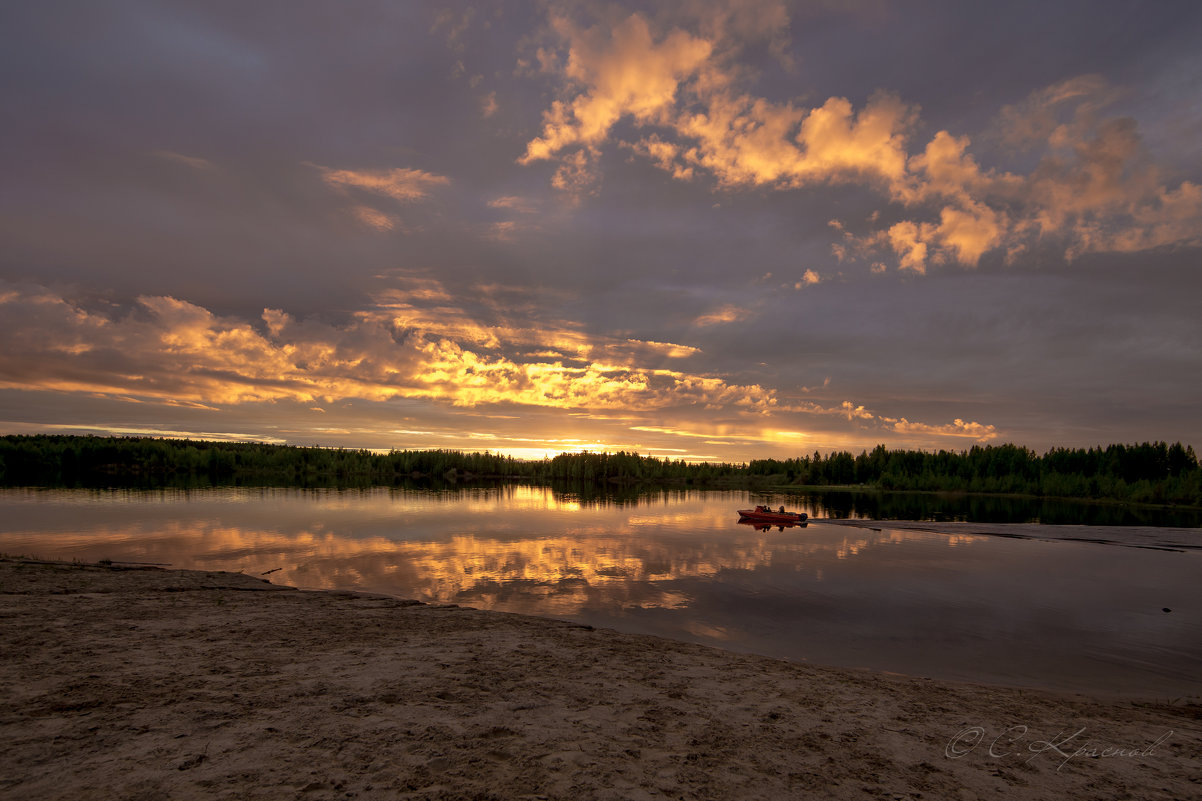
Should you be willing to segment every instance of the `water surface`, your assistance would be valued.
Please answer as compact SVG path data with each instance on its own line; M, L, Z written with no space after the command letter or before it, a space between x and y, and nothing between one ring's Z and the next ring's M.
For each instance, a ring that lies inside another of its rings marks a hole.
M423 600L556 617L796 660L944 678L1162 698L1202 695L1202 551L1140 548L1139 529L1116 529L1108 544L1064 539L1057 527L1023 527L1038 538L910 529L881 522L871 528L817 521L804 527L762 532L736 522L735 510L766 500L818 514L830 511L818 504L799 506L798 499L733 492L669 492L613 503L585 500L542 487L510 486L459 491L230 489L141 491L0 490L0 552L49 558L167 563L176 568L237 570L299 587L361 589ZM1171 541L1192 541L1193 529L1165 530Z

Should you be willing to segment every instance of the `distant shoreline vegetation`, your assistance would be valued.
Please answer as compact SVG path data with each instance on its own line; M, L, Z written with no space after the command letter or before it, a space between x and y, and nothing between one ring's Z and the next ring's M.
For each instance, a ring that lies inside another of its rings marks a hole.
M1076 449L1055 448L1042 455L1017 445L975 446L965 451L891 450L882 445L856 455L844 451L785 459L764 459L741 463L687 463L624 452L564 454L535 462L496 454L438 450L408 450L379 454L365 450L180 439L54 435L9 435L0 437L0 484L8 486L205 486L209 485L348 486L391 485L413 480L430 479L457 481L481 479L538 483L659 484L710 487L784 488L831 487L893 491L923 491L1022 495L1202 507L1202 470L1192 447L1161 442Z

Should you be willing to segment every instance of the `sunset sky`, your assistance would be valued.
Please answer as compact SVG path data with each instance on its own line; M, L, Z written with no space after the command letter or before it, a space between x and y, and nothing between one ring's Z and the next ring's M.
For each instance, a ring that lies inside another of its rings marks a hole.
M150 434L374 448L454 448L538 458L565 451L626 449L661 457L731 461L868 447L955 449L1008 442L1044 449L1161 439L1202 446L1202 7L1200 2L796 2L699 0L661 3L49 0L0 7L0 162L0 433Z

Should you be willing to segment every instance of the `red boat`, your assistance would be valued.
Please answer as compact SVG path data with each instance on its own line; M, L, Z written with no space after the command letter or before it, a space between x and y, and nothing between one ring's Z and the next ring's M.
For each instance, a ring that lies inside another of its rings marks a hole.
M757 525L778 526L791 526L805 524L808 516L804 513L786 512L782 506L778 512L762 505L757 505L755 509L739 510L740 522L746 521Z

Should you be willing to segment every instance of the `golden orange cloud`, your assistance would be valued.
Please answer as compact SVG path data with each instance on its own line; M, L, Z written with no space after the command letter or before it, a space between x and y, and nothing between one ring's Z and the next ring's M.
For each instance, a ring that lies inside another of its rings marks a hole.
M710 55L711 44L678 29L671 30L655 42L647 19L636 12L612 28L602 25L583 28L562 17L555 19L553 25L570 44L567 62L563 69L566 78L582 90L569 102L555 101L545 114L542 134L528 143L526 152L518 162L525 164L552 157L566 148L578 145L592 146L604 140L615 123L625 115L640 120L651 120L674 101L680 82Z
M918 434L941 437L970 438L983 443L997 438L1001 435L996 426L973 421L967 422L958 418L947 424L930 424L910 421L903 417L892 417L878 414L861 404L846 400L837 406L826 406L813 402L780 405L780 411L800 412L809 415L845 418L847 422L866 427L871 430L892 431L901 434Z
M944 437L989 440L1000 435L992 425L958 419L948 425L880 415L859 404L781 403L774 388L684 370L698 350L688 345L590 334L554 322L535 328L477 319L453 303L440 282L417 278L379 295L377 304L353 314L343 325L296 318L279 309L266 309L258 322L223 316L173 297L145 296L133 310L88 306L42 288L0 288L0 334L8 346L0 353L0 388L46 390L210 410L246 403L292 402L305 409L332 410L331 405L356 400L420 399L451 408L475 409L473 418L484 419L491 407L566 410L580 421L564 423L553 435L572 434L571 442L551 442L544 431L535 438L479 434L475 440L539 455L583 448L649 450L700 458L686 443L699 440L712 445L759 443L774 446L809 439L806 418L841 419L863 432L887 431L934 440ZM396 432L377 427L365 429L320 428L320 432L385 436ZM654 434L647 443L636 439L640 434Z
M426 197L432 187L449 184L447 177L415 169L401 168L374 170L364 170L334 169L313 165L321 172L323 179L332 186L340 188L354 188L404 201L411 201Z
M0 386L82 392L215 404L286 400L308 404L350 399L426 398L465 407L504 403L571 409L652 409L691 404L762 411L775 405L774 392L755 385L733 385L717 378L668 369L642 360L686 359L695 349L670 343L589 336L575 330L519 328L487 325L444 303L427 315L386 298L379 308L359 312L344 326L298 320L279 310L264 310L261 328L171 297L141 297L136 311L123 316L84 308L46 291L27 293L17 290L3 293L5 339L11 346L0 359ZM547 359L516 356L532 344L568 357ZM440 302L445 293L426 285L426 296Z
M1079 76L1033 93L1027 100L1001 110L997 126L1001 140L1019 148L1037 145L1047 151L1028 175L983 168L969 151L971 139L942 130L913 155L908 140L918 121L918 110L889 93L877 93L858 111L845 97L831 97L814 108L740 92L737 52L751 42L762 44L766 29L750 23L752 5L764 6L777 31L788 30L788 12L780 3L697 6L672 19L634 13L616 24L579 25L565 17L556 17L552 26L567 50L565 59L544 52L543 69L561 78L563 94L544 114L542 133L528 142L521 164L551 159L558 164L552 184L577 196L597 190L598 158L620 119L653 131L631 142L617 142L678 180L691 181L708 174L722 187L764 186L787 191L817 183L857 182L874 188L907 212L884 229L845 235L832 249L839 260L861 256L881 272L880 252L889 253L899 267L923 274L931 264L976 265L993 250L1013 260L1035 241L1055 236L1069 259L1090 251L1132 252L1170 244L1202 245L1202 187L1190 182L1167 185L1141 149L1134 119L1104 116L1117 92L1098 76ZM772 50L785 61L778 33Z
M801 289L807 286L812 286L821 283L822 279L818 273L811 269L807 269L802 276L801 279L794 284L794 289Z
M713 311L699 317L694 321L695 325L702 326L709 326L736 322L746 317L748 312L745 308L727 304Z
M983 442L998 438L998 433L995 427L974 422L966 422L957 418L951 424L936 426L908 421L906 418L881 418L890 429L904 434L917 433L926 435L935 434L941 436L963 437Z

